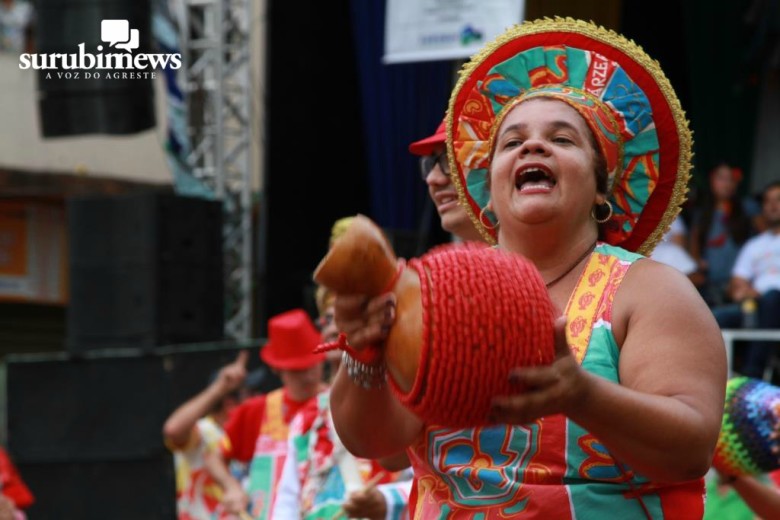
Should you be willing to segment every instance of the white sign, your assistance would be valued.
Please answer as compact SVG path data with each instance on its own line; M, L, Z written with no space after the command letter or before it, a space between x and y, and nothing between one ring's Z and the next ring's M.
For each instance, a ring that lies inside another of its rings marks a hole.
M385 34L385 52L383 58L384 63L395 63L469 58L486 43L511 26L522 21L524 14L524 0L387 0Z

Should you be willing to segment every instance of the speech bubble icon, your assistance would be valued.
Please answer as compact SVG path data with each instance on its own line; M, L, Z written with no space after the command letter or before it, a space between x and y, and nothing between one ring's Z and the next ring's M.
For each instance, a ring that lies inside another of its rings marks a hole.
M136 49L140 46L140 34L138 29L131 29L130 34L130 38L128 42L124 43L119 43L114 46L118 49L121 49L129 51Z
M101 23L101 37L102 41L107 42L112 47L118 43L128 42L130 39L130 26L128 20L103 20Z

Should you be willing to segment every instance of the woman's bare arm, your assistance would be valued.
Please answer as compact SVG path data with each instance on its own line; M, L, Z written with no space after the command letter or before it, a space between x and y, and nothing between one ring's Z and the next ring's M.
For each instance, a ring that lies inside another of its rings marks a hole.
M726 378L725 348L719 330L711 313L685 276L671 268L649 260L641 260L631 268L615 298L613 310L613 334L622 346L619 364L620 385L582 370L568 351L560 322L557 328L558 359L552 366L515 370L515 377L533 389L516 396L506 396L496 400L496 417L511 422L527 422L552 413L563 413L598 438L615 458L655 481L684 481L702 476L709 467L721 424Z

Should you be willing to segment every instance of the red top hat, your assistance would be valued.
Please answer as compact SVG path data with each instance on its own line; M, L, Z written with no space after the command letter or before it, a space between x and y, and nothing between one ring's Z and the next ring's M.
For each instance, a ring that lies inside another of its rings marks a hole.
M324 355L312 353L320 342L320 336L306 312L301 309L294 309L270 318L268 325L268 334L269 340L261 350L260 355L261 359L272 368L298 370L311 368L324 360Z
M444 145L446 141L446 132L445 121L443 120L436 130L434 134L418 141L414 142L409 145L409 152L414 155L421 156L432 155L434 148L438 145Z

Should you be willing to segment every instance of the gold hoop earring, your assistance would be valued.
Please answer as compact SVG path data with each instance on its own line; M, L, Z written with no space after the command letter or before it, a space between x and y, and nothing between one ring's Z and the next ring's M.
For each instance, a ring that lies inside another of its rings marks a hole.
M597 207L603 207L605 204L608 208L608 213L605 218L599 219L596 215L596 206L592 207L591 214L592 218L599 224L603 224L610 220L613 215L613 207L609 201L610 200L605 200L604 204Z
M482 225L486 228L492 231L493 230L497 229L499 225L498 221L496 218L496 222L497 223L492 226L485 224L486 220L488 223L491 220L485 217L484 213L488 206L484 206L481 210L479 214L479 220Z

